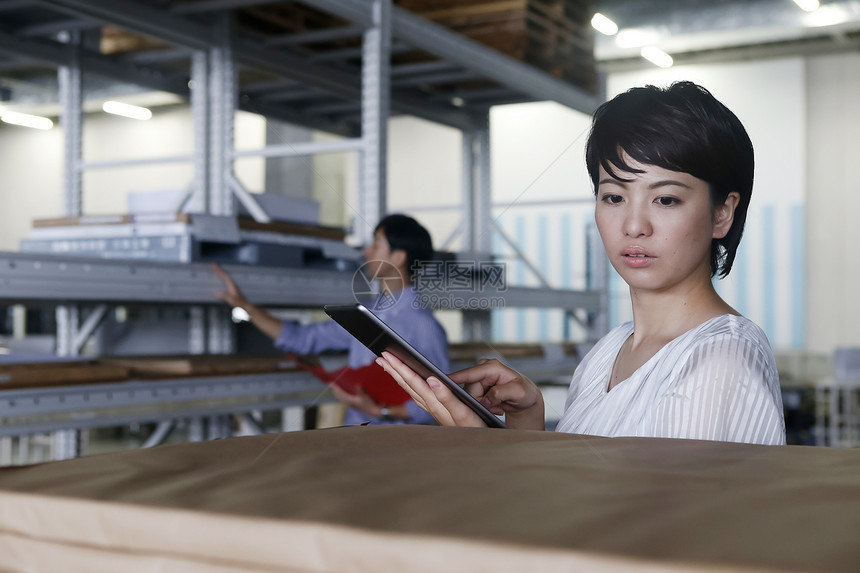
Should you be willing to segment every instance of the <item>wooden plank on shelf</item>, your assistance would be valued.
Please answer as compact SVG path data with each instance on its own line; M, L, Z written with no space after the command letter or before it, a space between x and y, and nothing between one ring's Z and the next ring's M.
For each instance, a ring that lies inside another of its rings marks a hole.
M53 362L0 365L0 390L55 386L73 385L121 381L129 378L129 369L120 365L100 364L93 361L76 361L74 362Z
M160 216L156 215L146 215L142 216L125 214L34 219L31 225L35 228L68 227L92 225L112 225L180 222L185 223L193 223L193 214L183 213L166 213ZM342 241L347 235L343 228L284 221L274 221L267 223L258 222L251 218L245 217L238 217L238 228L245 230L265 231L291 235L300 235Z
M250 218L240 217L238 220L239 228L243 230L257 230L274 232L291 235L302 235L341 241L345 238L346 233L343 228L282 221L274 221L267 223L258 222Z
M177 222L190 223L192 219L189 213L164 213L162 214L149 214L141 215L125 214L103 215L89 215L73 217L65 217L34 219L31 224L35 228L42 228L91 225L115 225L137 223L168 223Z
M142 378L233 375L296 371L295 363L280 355L268 356L206 355L190 355L188 356L145 356L103 357L98 360L102 364L119 366L128 369L132 376Z

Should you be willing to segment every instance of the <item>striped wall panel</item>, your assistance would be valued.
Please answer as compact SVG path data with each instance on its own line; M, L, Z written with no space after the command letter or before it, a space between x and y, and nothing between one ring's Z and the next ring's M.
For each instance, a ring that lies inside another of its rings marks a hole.
M728 278L716 281L716 289L734 308L763 327L774 347L781 349L803 348L805 344L805 224L803 204L755 204L748 214L747 227L732 271ZM553 287L579 289L587 288L587 230L594 223L591 205L507 210L498 221ZM555 341L564 339L564 312L551 309L505 309L494 311L493 321L494 338L501 341ZM493 244L494 250L506 263L508 285L539 286L539 280L500 238L496 237ZM610 306L609 310L610 328L632 319L627 286L612 269L609 281ZM573 322L568 337L581 341L585 332Z

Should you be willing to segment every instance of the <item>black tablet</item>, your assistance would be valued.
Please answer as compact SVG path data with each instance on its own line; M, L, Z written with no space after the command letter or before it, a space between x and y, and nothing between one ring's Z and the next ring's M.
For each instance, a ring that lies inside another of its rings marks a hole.
M440 380L465 404L471 409L490 427L505 428L505 424L456 383L374 314L361 304L339 306L325 306L324 309L327 314L376 355L381 356L383 351L391 353L424 379L434 376Z

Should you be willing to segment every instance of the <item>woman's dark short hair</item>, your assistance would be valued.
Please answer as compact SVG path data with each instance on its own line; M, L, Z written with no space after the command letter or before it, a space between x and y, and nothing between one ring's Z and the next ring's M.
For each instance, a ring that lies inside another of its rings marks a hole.
M712 240L710 267L712 276L726 277L730 272L743 231L752 191L754 172L754 153L751 141L739 119L706 89L692 82L682 81L663 89L651 85L632 89L601 105L595 113L586 149L586 162L596 193L601 165L612 176L617 177L615 170L631 173L641 172L622 161L624 154L640 163L689 174L708 183L712 206L723 204L730 192L739 192L740 199L734 213L733 224L724 238Z
M424 262L432 259L434 253L431 236L427 230L413 218L402 214L393 214L385 217L378 223L374 231L375 232L381 229L387 240L391 251L402 250L406 252L407 257L406 266L411 278L414 277L415 270Z

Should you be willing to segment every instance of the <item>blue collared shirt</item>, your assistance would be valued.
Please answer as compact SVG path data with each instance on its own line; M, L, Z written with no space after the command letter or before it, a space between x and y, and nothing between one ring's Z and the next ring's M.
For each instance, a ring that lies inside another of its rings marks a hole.
M445 331L429 309L420 304L420 297L414 287L410 286L390 296L382 295L372 303L367 305L376 315L444 372L449 372L448 344ZM307 325L301 325L292 321L283 321L281 334L274 344L278 349L295 354L317 354L329 350L348 350L348 363L351 368L359 368L373 362L376 356L333 320ZM411 417L407 420L383 421L353 409L347 409L345 424L352 425L367 422L377 424L384 423L433 424L431 415L409 400L404 404Z

